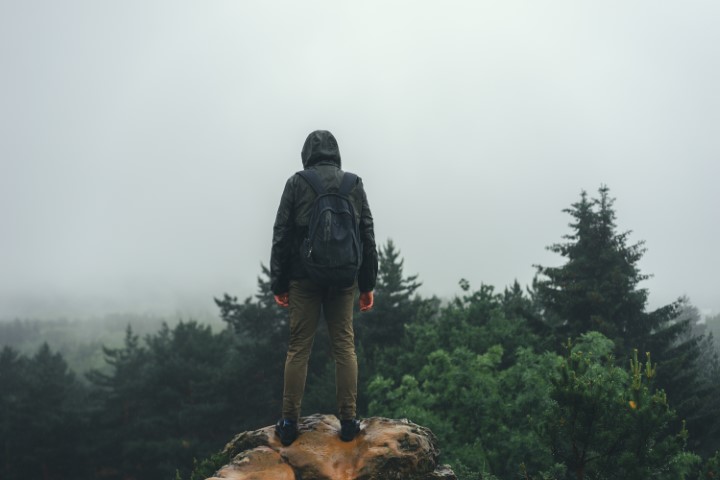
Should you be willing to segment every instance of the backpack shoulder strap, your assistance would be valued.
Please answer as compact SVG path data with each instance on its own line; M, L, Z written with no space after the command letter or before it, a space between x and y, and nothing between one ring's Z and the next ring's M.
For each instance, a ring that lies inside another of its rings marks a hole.
M325 190L320 179L320 178L316 172L310 169L300 171L296 173L306 180L310 185L318 196L324 194Z
M343 197L347 197L352 189L355 185L358 177L354 174L349 172L344 172L343 176L338 193Z

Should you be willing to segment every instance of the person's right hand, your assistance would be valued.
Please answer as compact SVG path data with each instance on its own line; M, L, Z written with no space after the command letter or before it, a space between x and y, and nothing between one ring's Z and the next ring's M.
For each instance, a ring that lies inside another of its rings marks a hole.
M372 291L367 292L360 292L359 303L360 311L365 312L371 310L374 304L374 295Z
M277 295L274 295L274 299L277 304L281 307L285 308L289 307L289 292L288 292Z

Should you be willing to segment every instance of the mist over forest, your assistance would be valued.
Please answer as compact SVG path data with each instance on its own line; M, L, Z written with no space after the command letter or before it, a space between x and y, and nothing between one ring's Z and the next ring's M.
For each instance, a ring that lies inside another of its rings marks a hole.
M720 317L704 317L685 296L659 308L648 308L648 291L641 285L646 276L637 265L646 251L643 241L629 242L629 235L617 229L614 200L605 186L594 197L585 193L565 211L570 217L569 232L547 248L562 258L561 266L534 265L537 275L531 286L516 283L502 288L459 280L460 295L448 300L420 294L421 276L406 273L403 254L393 240L379 246L380 265L375 308L368 313L354 312L359 369L358 415L409 419L432 430L443 447L442 461L450 464L460 480L527 478L565 480L591 478L643 478L700 480L714 475L720 465L720 350L716 341ZM231 459L220 449L234 434L272 424L280 411L283 367L288 337L288 313L275 304L266 266L260 267L256 294L243 300L224 292L213 298L219 313L215 319L166 319L148 316L116 315L93 320L20 320L0 323L1 440L5 446L0 455L4 478L18 479L34 473L49 478L185 478L203 480ZM333 411L335 375L327 332L321 327L310 363L304 413Z
M72 370L82 373L105 364L101 347L119 347L122 343L129 324L140 337L157 332L164 323L173 326L182 321L196 321L210 326L215 330L224 328L224 324L218 315L217 308L212 299L227 291L241 298L251 296L254 292L237 292L227 289L209 293L202 300L199 294L181 299L168 295L160 295L160 299L149 297L143 301L135 298L130 302L114 305L99 301L94 305L87 306L82 299L78 299L76 305L65 302L62 315L53 315L54 303L45 307L36 305L28 310L39 314L27 316L20 315L8 316L0 319L0 347L9 346L27 354L32 354L44 343L48 343L51 348L64 356ZM697 332L713 336L716 347L720 353L720 314L706 314L691 303L693 299L685 299L687 306L686 314L691 316ZM452 297L439 297L443 303L452 302ZM424 278L423 274L418 274L422 284ZM67 311L79 313L68 316ZM462 291L458 283L457 290ZM502 289L506 286L495 286Z
M243 296L253 293L259 264L268 262L272 223L284 181L301 167L299 151L308 132L327 128L337 137L345 169L363 177L381 244L391 238L402 248L408 270L422 275L421 294L449 299L459 294L458 279L501 286L532 283L535 263L550 264L558 259L546 250L568 223L561 210L581 192L607 183L619 201L618 227L649 243L640 267L653 277L646 281L651 309L686 294L705 316L720 314L716 277L720 267L717 176L720 66L716 62L720 33L713 20L720 15L718 3L697 1L579 3L566 0L537 3L522 1L397 4L317 2L221 2L216 4L149 2L115 4L39 1L2 3L0 11L0 55L4 71L0 79L0 319L97 317L124 313L170 317L215 315L212 297L225 290ZM454 248L433 252L451 233Z

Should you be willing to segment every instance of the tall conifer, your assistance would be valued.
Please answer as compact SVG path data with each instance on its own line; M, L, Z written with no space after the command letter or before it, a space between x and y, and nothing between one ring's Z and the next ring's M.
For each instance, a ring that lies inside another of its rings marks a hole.
M699 414L698 406L707 396L708 390L698 376L699 337L691 335L690 320L680 315L684 303L681 299L652 311L646 311L648 292L638 284L649 277L641 272L638 263L645 251L644 242L628 243L629 232L618 233L615 221L614 199L610 197L608 187L602 186L598 191L600 197L590 199L583 191L580 200L564 211L572 216L571 233L564 236L567 242L550 245L548 249L565 257L565 263L558 267L536 266L539 276L535 282L535 290L546 320L554 331L556 345L590 331L597 331L614 341L617 360L625 363L634 349L651 353L658 362L657 382L667 393L671 403L688 422L690 433L706 431L707 422L718 422ZM697 443L691 442L694 448L698 448L701 438L696 437Z

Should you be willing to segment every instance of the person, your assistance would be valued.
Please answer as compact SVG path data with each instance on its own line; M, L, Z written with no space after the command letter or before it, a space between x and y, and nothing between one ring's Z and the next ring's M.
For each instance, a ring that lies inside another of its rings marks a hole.
M311 185L299 174L294 174L286 182L274 224L270 266L271 286L276 303L280 306L289 309L290 337L285 365L282 416L274 428L283 445L289 445L299 436L297 428L305 386L309 358L321 311L327 324L336 371L336 400L341 427L340 438L344 441L351 441L360 430L356 414L357 380L358 375L353 326L353 306L356 288L360 290L359 305L361 313L370 310L374 302L373 291L376 282L378 262L374 233L373 219L361 178L357 177L348 195L359 229L362 257L355 283L348 288L336 286L324 287L310 279L300 254L303 241L308 235L311 209L317 195ZM341 158L336 138L329 131L319 130L309 134L301 151L301 157L304 170L310 169L315 172L328 192L338 192L344 173L341 169Z

